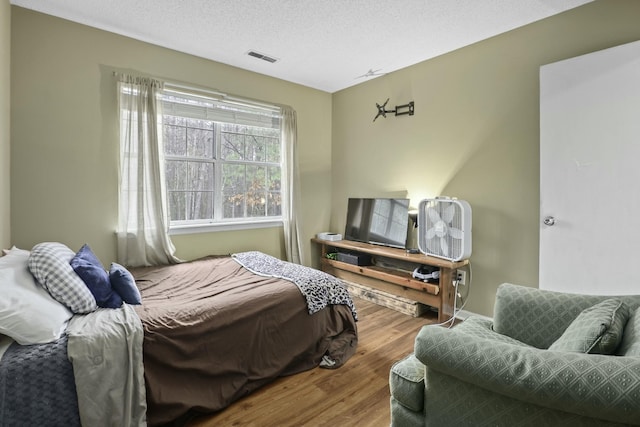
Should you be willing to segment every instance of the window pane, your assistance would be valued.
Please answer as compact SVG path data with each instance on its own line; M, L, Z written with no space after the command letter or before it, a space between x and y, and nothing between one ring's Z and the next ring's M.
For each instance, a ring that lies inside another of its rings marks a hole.
M226 133L222 133L222 151L221 156L223 160L244 160L245 142L245 136L239 134L224 132Z
M180 192L168 191L169 211L169 219L172 221L180 221L186 219L186 199L185 192Z
M269 190L273 191L275 190L280 191L281 187L281 171L280 167L268 167L267 170L268 174L267 179L267 185Z
M223 201L223 214L224 218L240 218L244 217L245 207L245 165L233 165L225 164L222 169L223 181L222 185Z
M187 162L181 161L168 160L165 164L166 164L166 180L167 190L187 190Z
M281 196L280 192L269 192L267 202L267 216L278 216L282 215L281 204Z
M224 208L223 216L225 219L238 218L245 218L244 213L245 201L244 194L240 193L235 195L231 197L225 198L224 205L223 210Z
M186 193L188 198L187 219L192 220L204 220L213 218L213 192L195 191Z
M265 216L266 212L266 190L265 186L266 182L266 168L262 166L247 166L247 183L248 187L246 195L247 213L247 217L254 217Z
M200 191L205 190L210 191L214 191L214 167L212 163L202 162L188 162L188 174L189 180L188 189L196 191Z
M266 158L265 151L265 141L263 137L255 136L247 136L246 153L246 159L251 161L260 162L264 162Z
M163 119L164 126L163 127L163 134L164 152L168 155L184 156L187 152L187 141L186 134L185 119L183 118L172 116L164 116Z
M272 216L281 216L281 169L278 167L270 167L266 170L268 171L267 184L268 189L267 208L267 215Z
M187 155L192 157L213 158L214 131L213 122L204 120L188 119L187 122Z
M281 148L280 139L271 138L267 138L265 143L266 151L266 161L273 163L280 163L281 153L280 154Z

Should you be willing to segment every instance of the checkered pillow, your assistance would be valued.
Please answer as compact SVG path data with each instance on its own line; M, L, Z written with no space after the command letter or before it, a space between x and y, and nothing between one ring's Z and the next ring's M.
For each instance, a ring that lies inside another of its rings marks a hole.
M55 242L44 242L33 247L28 262L29 269L38 282L58 301L66 306L74 313L87 313L96 310L97 306L95 298L82 280L74 271L69 262L76 255L73 251L63 244Z

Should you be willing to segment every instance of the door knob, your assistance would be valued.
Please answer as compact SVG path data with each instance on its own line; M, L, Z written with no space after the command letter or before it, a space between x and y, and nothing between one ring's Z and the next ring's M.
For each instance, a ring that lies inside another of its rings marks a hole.
M544 218L543 223L548 226L552 226L555 225L556 220L555 219L553 216L548 216Z

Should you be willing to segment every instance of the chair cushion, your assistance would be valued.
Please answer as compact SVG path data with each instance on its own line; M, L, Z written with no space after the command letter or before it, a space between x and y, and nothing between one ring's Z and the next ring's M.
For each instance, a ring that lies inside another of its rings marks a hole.
M622 356L633 356L640 357L640 307L633 311L624 329L622 341L616 354Z
M548 350L585 353L604 354L613 354L616 349L621 342L624 328L629 316L628 309L620 299L607 299L582 311L559 338L550 346Z
M424 405L424 387L425 367L412 353L393 365L390 372L390 389L392 397L404 406L413 411L418 412L422 412Z

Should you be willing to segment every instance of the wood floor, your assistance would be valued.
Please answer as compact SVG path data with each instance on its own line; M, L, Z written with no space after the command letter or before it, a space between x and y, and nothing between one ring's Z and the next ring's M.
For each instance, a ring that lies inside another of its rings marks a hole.
M423 325L437 322L436 313L429 312L418 319L361 299L354 298L359 318L358 325L359 341L357 353L341 368L334 370L317 368L288 377L281 378L233 404L219 413L192 419L188 427L250 426L261 427L307 426L311 427L328 426L389 426L390 420L388 378L391 364L413 351L414 337Z

